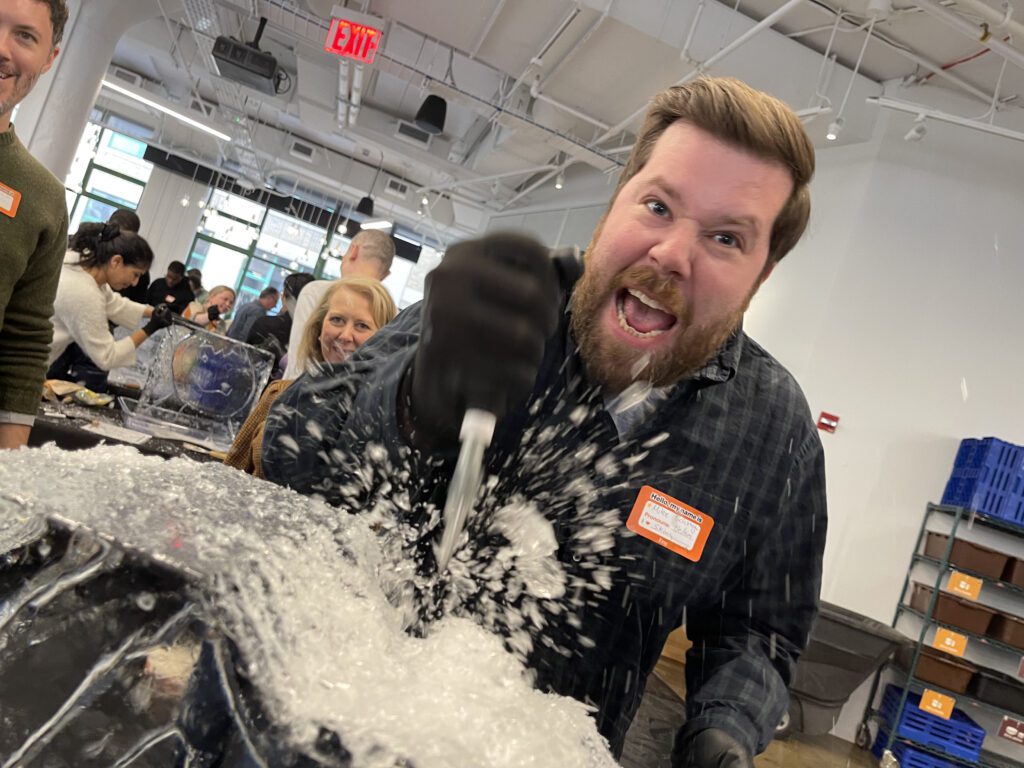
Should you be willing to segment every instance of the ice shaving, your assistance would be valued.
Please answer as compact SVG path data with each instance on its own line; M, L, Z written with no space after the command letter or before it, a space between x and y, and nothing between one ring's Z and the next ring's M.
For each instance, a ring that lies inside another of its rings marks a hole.
M115 547L144 552L190 574L200 589L193 606L197 616L234 642L273 722L286 725L288 739L311 745L325 728L337 734L356 766L615 766L583 703L533 689L522 661L547 616L564 609L560 600L573 585L552 555L557 547L554 531L534 502L520 498L470 522L491 527L490 549L457 548L450 565L451 577L441 589L415 565L401 560L403 531L376 514L353 515L220 465L145 457L128 448L104 447L69 453L50 446L0 455L0 487L3 491L0 543L11 549L38 535L41 518L55 514L113 541ZM429 624L409 599L430 592L439 594ZM609 546L595 529L593 547Z

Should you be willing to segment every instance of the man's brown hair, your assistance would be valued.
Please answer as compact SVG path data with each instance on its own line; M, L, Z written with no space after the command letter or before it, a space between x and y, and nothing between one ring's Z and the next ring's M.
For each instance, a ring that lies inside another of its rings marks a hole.
M808 185L814 173L815 159L813 146L799 118L784 103L733 78L701 77L683 85L671 87L657 94L652 101L625 167L621 173L615 195L642 169L650 157L657 140L672 123L682 120L706 132L724 143L748 152L759 158L780 163L790 171L794 184L793 190L774 223L771 235L767 266L777 263L796 245L803 233L810 215L810 200Z
M36 0L48 6L52 28L52 46L55 47L60 44L69 14L68 8L65 0Z

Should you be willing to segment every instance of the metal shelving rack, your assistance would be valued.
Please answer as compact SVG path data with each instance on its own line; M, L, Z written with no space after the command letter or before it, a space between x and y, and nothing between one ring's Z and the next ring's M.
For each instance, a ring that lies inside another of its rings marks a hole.
M980 761L974 762L953 756L911 739L896 735L896 726L905 708L910 692L919 694L926 688L955 698L958 706L962 704L994 714L1024 720L1024 714L994 706L963 693L957 693L919 679L915 675L929 629L933 627L947 628L967 637L973 642L1022 657L1024 650L937 620L933 617L943 582L949 574L955 571L980 579L984 585L1024 598L1024 588L950 564L949 560L958 530L964 524L992 529L1020 538L1024 559L1024 529L978 513L966 508L931 504L927 507L917 538L892 625L896 626L902 614L913 615L920 619L921 628L915 644L910 668L906 671L890 660L875 673L865 713L857 734L857 746L869 750L872 741L870 727L871 720L883 721L880 711L874 707L884 672L889 671L902 678L904 683L899 703L888 731L888 740L883 751L882 768L899 768L898 761L885 758L895 744L901 743L956 765L983 768L1024 768L1024 762L989 753L983 752ZM924 613L911 607L907 601L913 568L918 562L936 567L936 574L927 608ZM942 559L936 559L920 553L925 536L929 532L928 523L933 515L952 516L952 524Z

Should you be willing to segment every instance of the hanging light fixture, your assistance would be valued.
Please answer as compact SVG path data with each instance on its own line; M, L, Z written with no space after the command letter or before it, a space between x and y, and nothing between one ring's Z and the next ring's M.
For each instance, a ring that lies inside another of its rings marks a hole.
M916 117L913 125L909 131L904 135L904 140L910 142L918 141L923 138L927 130L925 123L926 117L923 113Z
M831 141L836 141L844 125L844 121L842 117L840 117L830 123L826 135L826 140Z
M554 186L556 190L560 190L564 187L565 181L564 171L559 171L556 177L555 181Z
M429 134L436 135L443 132L446 116L447 104L444 98L434 94L429 94L422 103L414 119L415 125Z
M360 200L356 207L355 211L368 217L372 217L374 213L374 199L368 195Z

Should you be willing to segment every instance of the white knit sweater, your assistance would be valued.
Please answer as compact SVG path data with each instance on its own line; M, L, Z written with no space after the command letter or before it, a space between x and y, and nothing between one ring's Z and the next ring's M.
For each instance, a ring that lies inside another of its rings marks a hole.
M48 363L52 364L72 342L77 343L88 357L102 370L131 365L135 362L136 348L130 337L115 340L108 327L108 321L133 330L142 322L145 305L131 301L113 292L109 285L100 286L90 274L77 264L80 256L76 251L68 251L65 256L54 304L54 333Z

